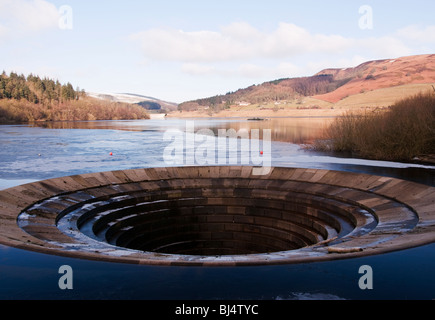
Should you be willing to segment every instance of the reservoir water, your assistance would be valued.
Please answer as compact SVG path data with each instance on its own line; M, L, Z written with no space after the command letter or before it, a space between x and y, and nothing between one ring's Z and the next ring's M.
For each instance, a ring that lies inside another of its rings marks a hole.
M213 299L264 299L271 300L296 299L435 299L435 244L377 256L346 260L294 265L228 268L164 267L141 266L82 260L47 255L0 246L0 299ZM201 119L189 120L181 119L126 121L106 121L47 123L36 125L0 125L0 190L29 182L77 174L114 170L168 166L164 154L170 142L165 139L165 131L176 130L184 132L192 122L197 130L206 129L216 134L219 129L271 130L271 166L315 168L357 172L395 177L435 186L435 166L419 164L364 160L341 155L315 152L304 149L299 145L315 138L331 118L285 118L266 121L249 121L245 119ZM361 276L358 271L361 265L371 265L374 273L374 290L361 290L357 283ZM74 271L74 290L59 290L59 268L63 265L70 265Z

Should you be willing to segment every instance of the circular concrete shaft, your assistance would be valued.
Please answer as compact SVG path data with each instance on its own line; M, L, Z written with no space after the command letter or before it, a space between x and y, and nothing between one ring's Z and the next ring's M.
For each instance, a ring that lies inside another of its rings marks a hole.
M303 263L356 257L383 253L427 244L435 241L435 188L392 178L335 171L293 168L272 168L267 175L255 175L255 168L246 166L234 167L191 167L138 169L78 175L36 182L0 191L0 244L51 254L80 258L127 263L165 265L225 266Z

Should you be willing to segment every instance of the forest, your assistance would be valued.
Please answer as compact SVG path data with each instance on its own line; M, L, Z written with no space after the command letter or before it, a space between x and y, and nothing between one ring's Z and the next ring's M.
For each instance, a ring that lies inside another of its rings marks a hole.
M26 76L12 72L8 76L4 70L0 77L0 123L17 123L39 121L69 121L92 120L115 120L148 119L149 116L145 109L140 106L122 103L109 102L93 98L87 96L85 90L75 89L71 83L62 84L57 80L46 78L41 78L32 74Z
M59 81L55 81L47 78L42 79L38 76L31 74L26 78L23 74L19 75L12 71L8 77L4 71L3 72L0 78L0 99L9 99L22 100L22 99L35 104L50 104L54 102L60 103L79 99L79 95L85 95L84 91L80 92L75 90L70 83L62 85Z

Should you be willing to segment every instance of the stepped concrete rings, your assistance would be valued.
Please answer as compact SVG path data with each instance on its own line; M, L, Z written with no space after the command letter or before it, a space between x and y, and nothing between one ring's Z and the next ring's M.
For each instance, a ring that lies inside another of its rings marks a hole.
M407 181L386 177L335 171L295 168L272 168L269 174L257 176L252 173L254 168L246 166L150 168L77 175L36 182L0 191L0 243L8 246L50 254L94 260L154 265L230 266L304 263L373 255L424 245L435 241L435 188Z

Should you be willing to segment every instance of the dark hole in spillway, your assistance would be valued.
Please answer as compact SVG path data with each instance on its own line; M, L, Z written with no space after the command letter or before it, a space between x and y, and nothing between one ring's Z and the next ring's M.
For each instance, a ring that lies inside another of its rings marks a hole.
M172 254L211 256L216 255L233 255L266 253L293 250L315 244L350 232L355 228L354 213L359 211L359 215L364 214L360 208L338 201L295 192L286 191L284 197L280 188L264 190L247 186L243 187L222 187L215 178L212 185L206 188L193 188L173 189L169 187L164 190L131 193L115 198L99 200L95 207L80 216L78 223L80 231L117 246L136 250ZM189 185L189 180L185 179L183 183Z

